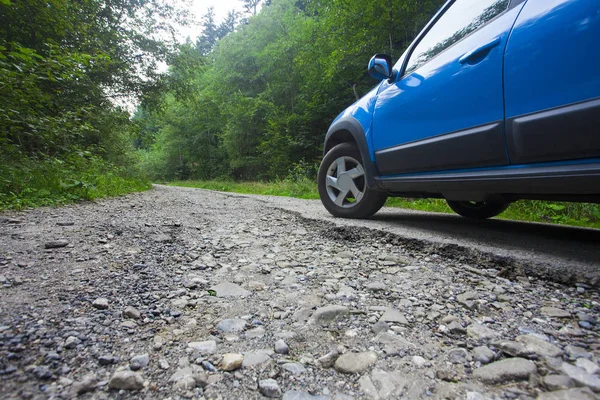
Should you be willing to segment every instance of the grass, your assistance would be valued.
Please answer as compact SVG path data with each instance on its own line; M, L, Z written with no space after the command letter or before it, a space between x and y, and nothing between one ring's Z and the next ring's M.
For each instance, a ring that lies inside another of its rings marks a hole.
M150 189L151 185L148 181L138 177L131 171L111 165L98 157L90 156L74 156L67 160L55 159L40 160L22 159L9 164L0 165L0 212L7 210L16 210L46 206L55 206L106 197L116 196Z
M578 203L548 202L542 201L522 200L514 203L505 211L496 218L502 219L549 223L593 228L600 229L600 204ZM226 180L196 181L178 181L169 183L169 185L248 194L255 194L293 197L305 199L319 199L316 184L307 178L299 180L284 180L269 182L238 182ZM448 213L453 213L444 200L438 199L389 198L385 206L433 212Z

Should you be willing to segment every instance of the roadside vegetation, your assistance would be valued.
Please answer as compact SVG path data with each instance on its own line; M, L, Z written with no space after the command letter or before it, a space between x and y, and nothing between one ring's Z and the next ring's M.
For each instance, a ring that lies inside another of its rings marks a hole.
M134 145L141 132L124 105L137 102L150 109L164 91L166 74L157 73L157 64L176 51L175 43L164 39L170 29L167 22L177 18L176 10L159 2L130 0L83 0L75 2L64 0L48 0L41 2L18 0L0 0L0 210L60 204L146 189L150 186L138 167L140 158Z

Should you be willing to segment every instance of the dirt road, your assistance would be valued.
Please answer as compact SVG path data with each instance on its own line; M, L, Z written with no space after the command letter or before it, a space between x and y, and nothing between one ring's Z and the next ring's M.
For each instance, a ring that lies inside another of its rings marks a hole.
M595 399L600 391L600 343L597 232L500 221L474 223L452 216L439 216L385 209L370 221L333 220L316 201L237 195L159 186L149 192L87 204L1 215L0 230L0 398L166 399L189 398L251 399L268 397L290 399L426 398L439 399Z

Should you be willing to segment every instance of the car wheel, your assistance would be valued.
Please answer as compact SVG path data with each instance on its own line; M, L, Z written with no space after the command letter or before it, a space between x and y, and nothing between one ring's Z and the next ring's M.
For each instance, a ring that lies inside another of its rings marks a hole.
M446 200L449 207L458 214L464 217L474 219L485 219L493 217L503 212L511 204L508 202L493 202L485 201L481 202L467 201L456 201Z
M325 208L334 216L346 218L366 218L377 212L384 204L387 198L387 193L368 189L366 181L366 174L360 153L356 146L351 143L342 143L332 148L322 160L318 174L318 189L321 200Z

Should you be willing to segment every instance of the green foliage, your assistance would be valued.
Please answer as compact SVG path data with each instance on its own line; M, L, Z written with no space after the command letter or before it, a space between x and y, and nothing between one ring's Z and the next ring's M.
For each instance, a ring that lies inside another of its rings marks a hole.
M127 168L114 166L101 158L93 155L89 152L77 152L63 159L55 158L47 158L43 160L20 159L8 164L0 164L0 211L8 209L18 209L49 205L58 205L83 200L91 200L102 197L122 195L129 192L145 190L151 188L147 181L139 178L139 172Z
M0 142L0 203L3 208L58 203L122 193L129 184L132 191L146 185L131 177L132 166L139 161L131 142L133 137L139 136L139 127L129 119L129 114L116 104L138 99L154 106L166 82L157 71L158 62L166 59L174 47L158 35L169 30L169 21L179 17L174 8L156 0L83 0L75 2L64 0L49 0L42 2L26 0L11 1L1 0L0 5Z

